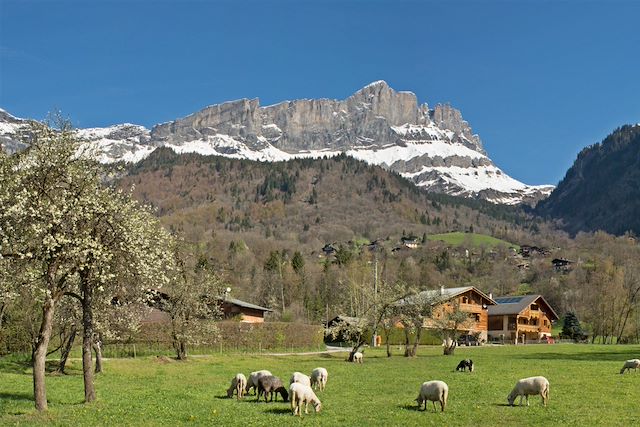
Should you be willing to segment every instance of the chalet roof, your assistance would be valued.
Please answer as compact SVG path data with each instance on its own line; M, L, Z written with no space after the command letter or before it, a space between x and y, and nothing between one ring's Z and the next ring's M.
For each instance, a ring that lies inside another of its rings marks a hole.
M229 297L225 297L227 298L222 298L221 297L222 301L242 307L247 308L263 311L266 311L270 312L274 311L268 308L257 305L250 303L237 299Z
M418 294L421 298L433 299L435 302L440 303L447 301L457 296L472 290L479 294L484 298L488 300L492 304L497 304L494 300L476 288L472 286L465 286L467 287L444 288L437 289L433 290L427 290L423 291ZM398 301L402 302L406 299Z
M531 304L540 299L549 311L550 317L554 316L556 318L550 320L557 320L559 317L552 308L541 295L525 295L521 296L504 296L495 298L497 305L491 306L489 307L488 312L489 316L498 315L518 314L527 308Z

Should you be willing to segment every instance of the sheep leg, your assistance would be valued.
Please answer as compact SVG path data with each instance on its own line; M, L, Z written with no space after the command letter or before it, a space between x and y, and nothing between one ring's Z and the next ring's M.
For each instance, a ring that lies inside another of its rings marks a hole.
M305 401L305 414L308 414L308 405L309 401L307 401L309 400Z
M519 405L522 406L523 399L523 395L520 395L520 400Z
M526 405L529 406L529 395L527 394L525 395L526 401Z

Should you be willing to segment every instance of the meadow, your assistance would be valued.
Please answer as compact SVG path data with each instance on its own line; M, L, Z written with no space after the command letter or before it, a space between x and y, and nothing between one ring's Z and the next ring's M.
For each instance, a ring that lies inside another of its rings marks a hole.
M488 235L473 233L452 232L448 233L427 235L427 239L431 241L441 241L453 246L458 246L477 247L484 246L488 248L492 248L498 246L513 247L519 250L519 246L503 240Z
M442 356L440 347L421 347L417 358L407 359L399 355L387 358L382 350L366 349L364 365L345 363L346 353L278 356L258 354L239 354L195 356L182 363L164 356L105 360L105 371L96 378L98 401L89 405L82 404L83 393L80 361L74 360L68 375L47 377L49 412L39 415L33 408L30 368L16 357L0 358L0 425L208 425L231 426L300 425L390 426L431 425L463 426L618 425L623 426L640 425L640 372L620 375L619 371L626 359L640 357L640 346L610 346L567 344L546 345L463 347L457 349L455 356ZM293 370L308 373L319 365L329 370L327 389L318 393L323 405L322 411L294 419L288 403L256 403L253 395L239 401L226 397L226 390L234 373L268 369L287 382ZM544 374L551 382L549 407L543 407L539 396L530 398L530 407L508 407L506 397L518 378ZM430 403L427 411L419 411L414 400L422 382L434 379L444 380L449 386L449 401L445 412L435 412ZM456 365L463 358L472 358L477 368L473 373L455 372Z

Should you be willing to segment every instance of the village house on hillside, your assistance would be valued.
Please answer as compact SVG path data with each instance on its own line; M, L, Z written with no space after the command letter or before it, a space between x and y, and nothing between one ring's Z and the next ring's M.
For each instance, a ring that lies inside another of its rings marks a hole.
M263 323L264 319L265 313L274 311L273 310L237 299L229 297L225 297L220 299L224 319L228 319L236 317L239 317L240 321L246 323Z
M239 318L240 322L249 323L264 323L265 313L273 311L269 308L263 307L224 295L225 296L217 298L221 310L223 319ZM170 299L169 294L151 289L147 291L151 313L141 320L141 324L167 323L171 321L169 314L164 309L165 305Z
M514 343L522 343L533 340L537 341L551 336L552 323L556 321L559 317L547 302L541 295L526 295L522 296L508 296L495 298L496 305L490 306L488 311L489 317L489 337L496 339L507 340Z
M435 328L438 320L443 317L445 313L453 311L457 305L461 311L469 313L470 320L466 324L462 326L459 332L465 334L476 335L480 341L487 341L488 337L488 308L497 303L489 296L472 286L448 288L441 287L439 290L429 290L421 292L419 296L429 300L433 300L433 319L429 319L425 320L424 327L430 329Z

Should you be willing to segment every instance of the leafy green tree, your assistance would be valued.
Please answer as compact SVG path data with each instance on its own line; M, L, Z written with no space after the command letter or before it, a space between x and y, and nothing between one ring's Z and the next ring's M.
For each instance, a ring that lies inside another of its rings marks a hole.
M585 334L580 324L580 322L575 312L567 312L564 317L563 326L561 334L563 336L569 337L575 341L582 340Z

